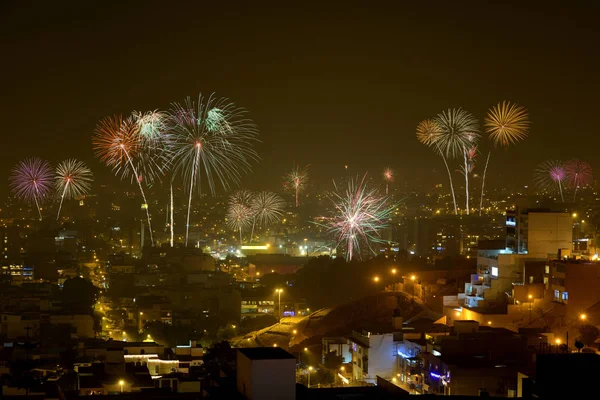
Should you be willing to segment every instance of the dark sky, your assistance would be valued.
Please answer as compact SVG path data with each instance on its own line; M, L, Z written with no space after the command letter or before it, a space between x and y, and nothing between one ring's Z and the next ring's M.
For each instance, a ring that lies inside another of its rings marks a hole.
M341 174L344 163L354 171L379 175L385 164L397 169L400 182L421 183L445 182L442 160L415 141L414 129L418 121L449 107L464 107L482 120L488 107L503 99L519 102L529 109L533 125L529 139L508 151L495 151L490 166L490 183L497 186L501 180L528 184L535 164L548 158L586 158L599 173L600 165L594 157L600 142L598 136L600 31L597 24L597 11L582 3L461 1L341 1L251 1L240 3L228 1L1 1L0 6L0 45L2 80L0 102L2 142L0 164L4 183L11 167L23 157L38 156L55 161L74 156L89 161L97 174L109 176L92 158L90 137L97 120L109 114L168 107L171 102L213 91L247 108L259 126L263 143L258 147L262 160L245 184L275 187L292 163L311 164L311 175L322 185ZM6 192L6 183L0 184L0 192Z

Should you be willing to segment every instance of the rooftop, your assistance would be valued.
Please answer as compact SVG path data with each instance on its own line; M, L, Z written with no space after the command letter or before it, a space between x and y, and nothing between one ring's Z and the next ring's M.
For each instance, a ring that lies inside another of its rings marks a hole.
M260 347L256 348L241 348L237 350L248 358L252 360L259 360L282 359L295 359L295 357L286 351L279 347Z

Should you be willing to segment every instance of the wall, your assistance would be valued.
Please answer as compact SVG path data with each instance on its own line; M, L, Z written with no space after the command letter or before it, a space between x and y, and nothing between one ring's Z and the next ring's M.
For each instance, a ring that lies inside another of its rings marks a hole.
M276 360L257 360L253 361L252 371L253 387L252 397L248 400L294 400L296 396L296 378L295 374L296 368L296 359L278 359Z
M600 301L600 263L593 262L588 263L572 264L566 264L565 277L565 291L568 292L568 303L566 313L568 318L572 318L577 319L580 313L584 312L590 307Z
M550 254L556 257L560 248L572 249L572 243L573 234L572 225L572 219L570 213L534 213L528 214L528 254L531 256L541 257L545 258Z
M396 363L396 357L395 346L392 333L388 334L378 335L371 335L369 340L370 344L368 351L368 364L367 379L375 380L377 375L383 378L390 378L394 376L394 371Z
M237 354L237 389L240 394L250 400L253 398L250 397L253 391L252 368L252 361L247 357L238 351Z
M296 360L293 358L287 359L265 360L251 360L240 352L237 352L237 387L238 391L249 400L294 400L296 392L296 380L295 382Z
M507 385L516 391L517 385L517 370L508 368L491 368L479 369L471 368L467 369L463 368L454 368L450 367L450 395L479 396L479 389L486 389L490 396L496 396L505 397L506 393Z

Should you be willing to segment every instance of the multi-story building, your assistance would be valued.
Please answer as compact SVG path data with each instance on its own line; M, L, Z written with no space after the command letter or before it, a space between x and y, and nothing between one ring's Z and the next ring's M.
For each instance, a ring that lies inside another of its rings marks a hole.
M557 249L572 249L573 225L571 214L564 212L557 212L545 209L536 209L524 208L518 206L506 212L506 249L512 253L521 254L527 254L533 257L542 258L557 257Z
M401 341L401 333L377 333L364 330L360 332L353 331L352 335L348 337L350 345L350 350L352 354L352 376L354 381L363 381L375 383L378 376L389 379L394 376L396 365L397 343Z
M553 302L565 305L564 316L570 319L575 319L589 308L600 301L600 262L596 261L588 261L567 259L551 261L546 269L545 281Z

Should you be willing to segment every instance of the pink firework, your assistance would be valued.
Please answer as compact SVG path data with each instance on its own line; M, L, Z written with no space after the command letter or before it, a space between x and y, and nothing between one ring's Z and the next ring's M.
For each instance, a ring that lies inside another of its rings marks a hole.
M30 158L19 162L14 168L10 176L10 185L15 197L36 205L39 215L40 221L42 218L39 202L52 191L53 183L53 172L48 162L37 158Z
M548 171L552 180L556 183L561 183L565 178L566 173L564 168L562 165L558 165L553 167Z
M549 169L549 173L550 177L554 182L558 184L559 189L561 197L561 199L564 203L563 189L562 191L563 183L563 182L565 178L565 170L562 164L558 164L553 166Z
M389 202L389 197L379 195L376 190L368 187L365 174L362 178L351 179L345 191L341 190L336 187L336 191L331 199L334 207L334 213L327 226L330 233L337 237L337 245L345 249L347 262L356 257L360 258L362 245L371 252L375 254L371 244L375 242L386 242L380 237L381 230L389 226L389 222L396 205Z
M393 182L394 180L394 172L390 167L386 167L383 172L383 177L386 183L386 195L390 194L389 193L389 184Z
M566 181L567 186L574 189L574 196L573 201L575 201L578 188L588 185L592 182L592 168L587 162L581 161L577 159L573 159L564 164L564 177Z

